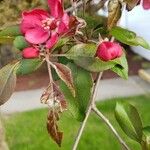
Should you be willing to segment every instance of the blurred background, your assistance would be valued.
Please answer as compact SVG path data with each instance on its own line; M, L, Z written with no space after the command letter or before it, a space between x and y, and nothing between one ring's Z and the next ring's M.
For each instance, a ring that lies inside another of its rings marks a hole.
M24 76L18 76L17 85L16 90L10 101L1 107L2 119L3 125L5 128L7 148L11 150L60 150L50 139L46 131L46 117L47 109L40 103L39 99L44 87L46 87L49 80L45 64L40 69L32 74ZM113 124L126 140L129 145L135 150L140 150L140 147L133 141L127 138L116 123L113 113L116 101L124 100L125 101L129 101L138 107L145 125L150 125L150 117L149 113L150 103L150 51L144 49L140 47L131 47L124 45L127 55L129 66L129 80L127 81L120 79L117 75L110 71L105 71L100 84L97 100L98 107L109 117ZM111 133L107 129L104 124L100 122L97 118L92 115L79 145L79 150L110 150L110 146L112 150L120 150L119 144ZM10 25L18 23L20 19L22 10L29 10L35 8L42 8L47 9L47 5L46 0L0 0L0 29ZM150 34L149 30L150 24L149 20L150 18L150 10L143 10L141 6L138 6L130 12L124 11L123 16L120 22L120 25L134 31L139 35L144 37L150 43ZM85 19L88 25L86 29L86 34L91 38L91 32L96 27L105 25L106 22L107 10L105 6L101 9L102 5L99 5L99 0L95 0L94 2L88 4L85 15L83 16L79 8L79 15ZM65 139L61 149L64 150L70 150L73 142L73 138L79 126L79 122L71 118L71 117L67 111L63 117L60 124L62 129L64 129L64 137ZM0 44L0 68L16 58L17 50L11 45L4 45ZM92 36L93 40L98 37L99 32L105 36L106 32L104 28L99 28L99 30L95 30ZM65 8L70 7L70 0L65 0Z

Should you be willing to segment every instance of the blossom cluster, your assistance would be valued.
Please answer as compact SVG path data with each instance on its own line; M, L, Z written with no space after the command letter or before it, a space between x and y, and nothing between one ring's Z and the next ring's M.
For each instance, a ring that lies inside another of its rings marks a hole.
M66 12L65 11L63 7L63 0L48 0L48 4L50 11L50 12L40 9L35 9L31 11L26 11L22 13L21 31L25 37L26 41L30 44L30 47L24 49L22 53L23 57L26 58L34 58L39 57L41 49L41 45L46 51L51 51L51 50L61 37L73 35L75 35L77 30L79 30L79 27L82 27L83 21L75 16L71 15L70 15ZM117 43L106 41L104 41L99 43L98 46L97 51L95 56L99 58L104 61L107 61L112 60L119 57L123 54L122 47ZM143 7L144 9L148 9L150 8L150 4L149 0L143 0Z

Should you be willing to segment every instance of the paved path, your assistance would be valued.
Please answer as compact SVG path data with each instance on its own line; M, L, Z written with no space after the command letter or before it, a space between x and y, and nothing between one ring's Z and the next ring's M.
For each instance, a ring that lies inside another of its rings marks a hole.
M98 95L97 96L97 100L102 100L110 98L119 97L124 97L143 94L150 92L150 84L136 76L132 76L127 80L119 79L121 78L103 80L100 82ZM15 92L9 101L2 106L1 106L0 110L1 108L2 113L9 113L25 111L34 109L39 108L46 107L45 105L41 104L39 99L44 89L38 89L36 90L25 91L19 92Z

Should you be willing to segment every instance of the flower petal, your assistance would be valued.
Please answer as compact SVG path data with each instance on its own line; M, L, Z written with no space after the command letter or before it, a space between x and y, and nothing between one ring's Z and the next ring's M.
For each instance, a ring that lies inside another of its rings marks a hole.
M62 17L64 12L62 4L62 0L48 0L48 4L51 12L51 15L55 18L61 18Z
M63 16L58 28L58 33L61 34L62 34L68 31L69 29L70 18L68 14L66 12Z
M46 48L50 49L51 48L56 44L59 38L57 33L52 33L51 38L47 41L46 46Z
M146 9L150 9L150 0L143 0L143 8Z
M35 44L40 44L46 42L49 37L49 33L42 28L38 27L36 27L36 28L28 30L25 35L25 39L30 43Z
M34 9L31 11L27 11L29 12L25 11L22 13L22 17L23 19L27 19L27 17L34 16L35 16L40 20L42 20L48 18L50 16L48 12L42 9Z
M29 12L26 12L26 11L22 13L22 19L23 17L21 24L21 31L24 33L28 30L35 28L37 26L42 26L42 22L41 21L49 17L49 16L48 12L45 11L41 9L35 9Z
M23 58L32 59L30 58L35 58L39 56L39 50L33 47L27 47L29 48L25 48L22 52L22 53Z

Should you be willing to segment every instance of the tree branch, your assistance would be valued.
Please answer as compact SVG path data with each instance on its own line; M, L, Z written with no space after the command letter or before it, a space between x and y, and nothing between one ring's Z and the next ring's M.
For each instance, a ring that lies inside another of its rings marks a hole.
M76 8L80 8L84 3L85 2L81 1L75 4L77 5L75 6ZM74 6L71 7L66 9L65 11L68 12L73 12L75 8L74 9ZM89 0L85 3L88 3L92 0Z
M81 125L77 135L74 143L73 148L72 150L76 150L82 135L84 129L87 122L89 116L92 110L92 106L94 105L97 94L98 89L99 85L99 83L101 79L103 72L100 72L98 75L98 77L95 84L93 91L93 96L92 94L91 101L90 100L89 105L87 109L85 118Z
M130 150L130 149L123 140L112 125L108 119L98 110L96 106L93 105L92 108L93 112L102 119L102 120L110 129L113 133L120 143L125 149L126 150Z

